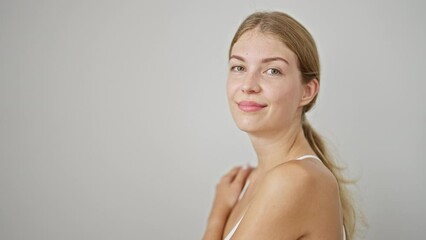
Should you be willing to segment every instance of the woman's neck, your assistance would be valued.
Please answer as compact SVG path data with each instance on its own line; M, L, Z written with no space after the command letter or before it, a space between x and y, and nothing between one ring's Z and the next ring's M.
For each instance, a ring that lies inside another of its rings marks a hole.
M305 154L315 154L305 137L301 125L297 125L284 132L276 132L273 134L262 134L264 135L257 134L255 135L251 134L250 137L252 144L256 152L258 159L258 163L257 170L259 174L266 172L282 163L295 159Z

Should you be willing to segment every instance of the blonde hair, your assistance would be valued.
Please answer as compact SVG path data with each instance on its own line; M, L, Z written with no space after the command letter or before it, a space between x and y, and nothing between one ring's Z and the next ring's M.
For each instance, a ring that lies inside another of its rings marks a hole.
M313 38L306 28L290 16L281 12L257 12L247 17L239 27L231 43L229 51L229 57L234 45L245 32L252 30L257 30L265 34L269 34L274 36L287 46L290 50L294 52L298 60L298 66L301 72L304 85L314 79L320 80L320 63L317 48ZM316 101L317 97L316 95L313 100L304 107L301 120L304 134L311 147L324 164L333 174L336 178L339 186L340 197L343 213L343 222L346 229L346 236L347 240L354 240L357 218L355 208L350 193L347 188L346 184L353 182L344 178L342 172L343 169L334 162L322 138L311 126L305 117L305 113L310 110Z

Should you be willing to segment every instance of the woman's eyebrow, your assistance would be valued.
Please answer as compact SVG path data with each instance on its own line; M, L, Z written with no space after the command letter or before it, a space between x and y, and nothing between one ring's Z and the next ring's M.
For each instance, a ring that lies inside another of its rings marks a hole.
M288 66L289 64L289 62L285 59L281 57L271 57L269 58L265 58L260 61L263 63L265 63L273 61L282 61L286 63ZM235 59L245 62L245 59L243 57L236 55L231 55L229 59L229 60L234 59Z
M234 59L232 58L245 62L245 59L243 57L236 55L231 55L229 58L229 60Z
M262 63L265 63L273 61L282 61L286 63L288 66L289 64L289 62L285 59L281 57L270 57L272 58L268 58L262 59Z

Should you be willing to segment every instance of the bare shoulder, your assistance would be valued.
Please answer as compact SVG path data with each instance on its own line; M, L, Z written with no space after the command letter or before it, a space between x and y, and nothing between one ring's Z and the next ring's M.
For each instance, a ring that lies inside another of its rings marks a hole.
M306 191L313 193L316 191L323 191L326 189L333 190L337 190L338 188L337 182L333 174L322 164L316 160L312 161L304 160L294 160L279 165L272 169L267 173L261 186L263 188L267 188L264 190L273 190L275 191L284 188L293 192L294 193L302 193Z
M339 203L339 189L337 181L332 173L325 166L318 162L305 160L301 161L296 160L287 162L272 169L266 174L259 186L259 193L258 204L261 205L268 203L273 203L276 208L290 215L295 214L303 219L308 217L314 221L313 215L318 215L318 209L327 210L328 206L331 208Z
M318 235L318 231L331 231L325 230L324 226L332 226L340 216L338 211L339 205L339 199L338 184L332 173L323 165L319 162L309 161L304 160L302 161L290 161L275 167L268 172L260 181L254 197L242 221L233 238L234 239L299 239L304 236L319 236L325 233ZM314 239L329 239L324 237Z
M248 210L233 238L234 239L298 239L305 236L324 231L324 227L318 228L318 226L331 226L339 216L338 210L339 204L339 199L338 184L332 173L324 166L318 162L302 160L304 161L290 161L280 165L270 170L261 180Z

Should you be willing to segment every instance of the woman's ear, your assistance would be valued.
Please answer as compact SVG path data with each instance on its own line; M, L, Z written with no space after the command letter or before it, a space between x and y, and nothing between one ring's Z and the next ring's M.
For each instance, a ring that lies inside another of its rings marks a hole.
M319 89L319 82L316 78L306 83L308 84L303 84L303 95L301 99L300 106L305 106L311 102L315 97L318 93Z

